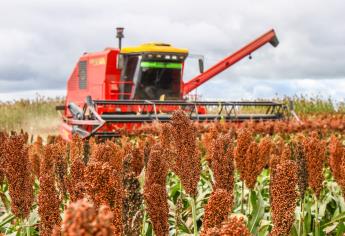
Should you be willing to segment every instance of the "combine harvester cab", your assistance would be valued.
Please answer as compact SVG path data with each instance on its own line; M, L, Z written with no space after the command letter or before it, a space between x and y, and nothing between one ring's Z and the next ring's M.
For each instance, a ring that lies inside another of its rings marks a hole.
M222 101L189 101L185 98L193 90L229 67L267 43L275 47L279 42L273 29L269 31L233 54L225 58L204 72L203 67L203 61L199 59L200 74L186 83L182 78L184 66L184 62L188 55L188 50L174 47L169 44L159 43L149 43L134 47L121 48L121 39L123 35L123 28L118 28L119 48L108 48L101 52L93 53L84 53L76 65L67 83L67 93L65 105L57 108L64 111L61 133L66 140L70 140L73 134L79 134L83 139L91 136L112 137L119 135L118 129L135 129L143 124L156 121L165 122L169 121L174 110L183 109L194 120L202 122L207 121L222 120L230 122L239 122L247 120L282 120L287 109L285 105L269 101L252 102ZM260 113L243 113L249 107L259 107Z

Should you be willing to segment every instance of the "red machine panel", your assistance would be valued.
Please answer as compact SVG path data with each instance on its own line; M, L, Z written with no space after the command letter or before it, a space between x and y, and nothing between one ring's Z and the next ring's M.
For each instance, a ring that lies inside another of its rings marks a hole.
M82 56L77 63L68 81L67 88L66 105L65 103L66 108L71 101L82 108L85 103L85 97L90 96L98 100L111 99L118 100L120 76L121 71L116 68L117 58L119 51L118 49L107 49L103 51L95 53L87 53ZM70 116L69 110L65 109L65 116Z

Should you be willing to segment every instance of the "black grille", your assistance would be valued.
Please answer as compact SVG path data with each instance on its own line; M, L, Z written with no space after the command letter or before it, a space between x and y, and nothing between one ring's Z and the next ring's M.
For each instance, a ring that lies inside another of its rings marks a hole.
M79 64L79 76L78 74L79 80L79 89L86 89L87 85L87 61L80 61Z

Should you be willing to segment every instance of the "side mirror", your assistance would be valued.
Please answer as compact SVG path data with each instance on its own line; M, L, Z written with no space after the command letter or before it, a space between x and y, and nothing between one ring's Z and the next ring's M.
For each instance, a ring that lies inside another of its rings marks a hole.
M121 69L119 70L123 69L124 65L124 56L122 54L118 54L117 57L117 69Z
M200 74L201 73L205 72L204 71L204 62L203 58L199 58L198 61Z

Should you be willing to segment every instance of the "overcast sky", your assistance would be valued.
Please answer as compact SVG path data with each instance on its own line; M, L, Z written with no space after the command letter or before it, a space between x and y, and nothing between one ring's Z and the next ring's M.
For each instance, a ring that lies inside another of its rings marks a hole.
M171 42L174 46L190 48L190 53L206 55L206 68L272 28L276 30L281 44L276 48L267 45L252 54L253 60L244 59L197 90L204 98L225 99L236 99L267 98L288 95L320 95L344 101L345 94L345 0L263 0L259 1L247 0L215 0L211 1L191 0L100 0L96 1L76 0L27 0L2 1L0 9L0 101L24 97L34 97L36 93L47 96L65 95L66 81L80 55L84 52L98 51L117 45L114 29L117 25L126 27L124 45L133 45L151 41ZM197 63L194 59L187 62L186 81L196 73Z

